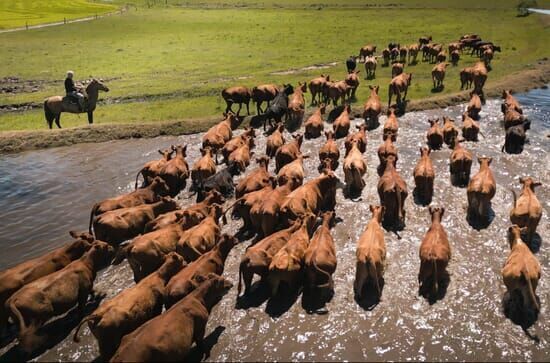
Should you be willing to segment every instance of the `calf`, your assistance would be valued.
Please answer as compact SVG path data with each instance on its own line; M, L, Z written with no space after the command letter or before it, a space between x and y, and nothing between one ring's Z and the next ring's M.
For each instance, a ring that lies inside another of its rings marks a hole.
M163 157L160 159L147 162L142 169L138 172L136 176L135 187L136 191L138 188L138 180L140 173L143 178L143 182L142 187L148 186L154 179L156 177L159 175L160 171L167 162L171 160L173 152L173 149L167 149L163 150L157 150Z
M412 77L412 73L408 74L406 73L402 73L392 79L389 86L388 101L388 109L390 106L393 95L396 95L396 103L399 105L405 101L407 94L408 88L411 84Z
M358 75L360 72L360 70L357 70L347 74L345 81L348 86L348 91L347 98L350 99L355 99L355 95L356 91L359 86L359 79Z
M249 139L254 139L255 135L255 130L249 127L245 127L244 132L238 136L234 137L225 144L222 149L222 154L226 162L230 154L237 149L243 145L249 143Z
M395 63L392 65L391 74L392 78L393 78L403 73L404 69L404 64L402 63Z
M448 63L444 63L444 61L440 63L433 67L432 72L433 89L443 89L444 86L443 83L445 77L446 71L446 67L450 64Z
M363 117L369 131L378 127L378 119L381 112L381 103L380 98L378 94L379 86L373 86L369 85L371 92L369 97L365 103L363 113Z
M276 169L277 174L281 168L285 165L289 163L298 158L301 154L300 148L302 144L303 138L303 134L296 134L292 136L294 140L289 143L283 145L278 148L275 154Z
M470 95L471 97L467 106L467 112L470 117L475 120L479 120L479 114L481 110L481 105L482 103L480 98L479 95L472 91Z
M222 90L222 96L225 101L227 106L225 112L232 112L232 104L238 104L239 108L236 115L238 116L241 110L243 104L245 104L247 109L247 114L250 115L249 109L249 105L251 97L252 96L250 91L247 87L243 86L237 86L231 87Z
M287 119L289 123L294 127L300 125L303 119L305 111L305 100L304 93L307 92L307 83L298 82L298 87L294 89L294 93L290 97L288 105L288 110Z
M465 186L469 183L470 174L472 163L472 156L471 152L464 148L461 144L461 140L457 140L454 144L453 151L450 157L450 167L451 183L456 186Z
M334 134L336 138L341 138L347 136L351 123L350 119L351 107L349 104L346 104L341 114L334 120L333 125Z
M386 167L388 157L393 156L396 162L398 159L398 151L394 144L393 145L392 139L393 139L391 134L387 134L383 136L384 141L382 145L379 147L377 152L380 163L378 168L378 172L381 177Z
M293 190L302 185L303 184L304 174L303 161L306 156L300 155L299 157L290 163L282 167L279 171L277 177L277 181L279 185L284 185L291 182L291 187Z
M478 135L480 130L479 123L474 120L469 116L467 112L464 112L462 116L463 125L462 128L462 137L467 141L478 141Z
M388 111L388 116L383 128L383 135L387 137L391 137L392 141L395 142L396 140L397 135L398 131L398 120L395 114L395 109L391 106Z
M211 209L210 214L197 225L183 232L179 240L176 245L176 252L183 256L186 261L190 262L195 260L205 253L211 250L219 240L221 235L221 229L217 222L222 215L222 211L221 206L216 206Z
M340 156L339 148L334 135L334 132L330 131L325 131L325 135L327 140L325 144L319 149L319 158L321 165L325 159L331 159L331 170L335 170L338 164L338 160Z
M348 194L360 193L365 186L365 182L363 178L367 171L367 166L362 154L358 146L358 142L354 141L349 152L347 154L344 160L343 165L343 169L345 178L346 188Z
M271 296L277 295L281 284L284 283L290 288L290 291L295 291L299 285L301 278L301 274L305 258L305 253L310 241L309 230L315 220L315 215L311 214L306 214L302 220L300 228L293 233L286 244L273 256L269 268L268 281L271 288Z
M504 99L504 101L502 105L501 106L501 110L503 114L505 114L507 109L510 108L521 114L523 113L523 111L521 106L517 100L512 94L512 90L503 90L502 95L502 99Z
M505 142L501 150L513 154L518 154L522 152L524 145L526 141L526 132L530 127L530 121L524 121L523 123L509 127L505 130Z
M229 281L214 274L210 274L205 278L199 278L202 282L198 288L164 313L149 321L123 338L120 346L112 358L111 362L127 362L180 361L185 359L194 341L198 347L203 347L203 340L209 315L212 309L230 289L232 285Z
M283 134L285 128L283 123L278 123L275 129L271 135L267 138L266 143L266 155L270 157L270 158L274 157L277 151L285 142Z
M451 250L447 235L445 230L441 223L442 218L445 210L443 207L429 207L429 211L431 215L431 225L421 243L419 253L421 262L418 277L421 289L427 291L430 285L432 296L435 297L439 292L440 284L445 281L448 275L446 269L451 258Z
M19 327L19 344L24 352L29 353L35 350L37 346L42 344L35 334L40 327L53 317L64 314L76 305L78 306L78 311L82 316L89 295L93 290L93 285L97 271L108 265L114 254L114 248L104 242L94 241L90 249L78 259L73 261L62 269L40 278L26 285L13 294L7 301L6 305L13 320Z
M322 115L325 113L326 107L323 102L319 107L308 119L305 123L305 131L304 135L306 139L313 139L321 136L321 134L324 128Z
M270 158L263 156L256 159L256 163L258 164L258 168L255 169L244 177L238 184L236 188L235 194L237 199L248 193L258 190L262 189L262 188L271 184L270 175L268 168Z
M404 206L405 200L408 194L406 184L395 168L396 158L392 155L388 155L385 169L383 174L380 178L377 187L381 205L385 207L383 220L385 225L398 229L403 227L405 223L405 213Z
M374 75L376 74L377 62L376 57L372 56L368 56L365 60L365 73L366 71L365 79L373 79L377 76Z
M322 97L328 82L330 81L330 75L322 75L314 79L309 82L308 85L309 90L312 96L312 104L320 104L322 101Z
M110 358L118 348L123 337L162 312L163 298L167 282L186 265L183 258L174 252L166 256L165 261L159 269L135 285L121 292L109 301L105 302L91 314L82 320L76 329L73 338L74 342L79 342L78 333L83 324L87 323L98 343L101 359L106 360Z
M185 159L187 146L181 145L176 146L172 145L172 149L176 152L176 156L166 163L159 172L159 176L166 182L170 190L170 196L174 197L182 190L185 188L187 178L189 177L189 168Z
M98 239L114 245L118 245L122 242L133 238L139 234L143 233L146 224L154 219L161 214L171 211L176 210L178 207L175 201L167 197L163 197L159 202L127 208L123 208L107 212L99 216L94 220L93 225L94 236Z
M364 124L362 125L358 125L355 127L359 130L356 133L350 134L346 137L345 144L346 156L351 149L353 141L356 141L359 149L362 154L366 151L367 141L367 128Z
M331 100L333 104L336 107L340 98L342 104L346 102L346 97L348 90L352 88L346 83L343 79L342 81L332 82L327 82L326 90L327 94L327 99L326 103L329 104Z
M386 247L384 237L384 233L381 226L384 210L384 206L378 206L370 205L370 210L372 213L372 217L357 243L356 255L357 259L354 286L355 299L359 301L363 298L365 289L367 282L371 281L376 289L376 295L379 300L381 297L386 256Z
M531 242L535 233L542 216L542 207L535 193L535 188L543 184L539 182L535 182L531 177L523 177L518 180L523 186L519 199L513 190L512 191L514 198L513 206L510 212L510 219L512 223L522 228L527 228L526 242Z
M2 334L7 327L8 323L8 312L5 303L13 294L26 285L38 279L60 270L75 260L81 257L85 252L89 250L94 239L91 234L85 233L77 233L71 230L70 234L75 240L61 247L41 256L32 259L0 272L0 334Z
M216 173L216 164L213 158L213 153L211 148L207 146L207 147L200 149L202 157L195 162L191 171L191 177L193 185L197 185Z
M414 169L413 174L415 185L415 193L422 204L428 205L432 202L435 173L432 161L430 157L430 149L423 146L420 150L420 158Z
M269 107L271 101L276 97L279 92L279 87L274 84L264 84L252 88L250 97L255 104L256 102L257 112L258 116L264 112L261 108L262 103L265 101Z
M496 192L496 183L492 172L490 166L492 158L488 157L479 157L480 168L478 173L472 177L468 185L467 191L468 203L468 218L472 223L479 224L485 224L489 219L489 212L492 198L493 198Z
M332 276L336 269L337 263L334 240L329 231L334 224L335 211L329 211L322 214L322 223L313 236L310 243L305 252L304 265L306 284L309 290L333 290L334 284Z
M239 268L238 297L241 293L243 282L245 287L244 295L248 294L251 287L254 274L259 275L263 281L268 275L269 271L269 267L272 261L273 256L289 241L294 232L298 230L302 224L302 220L298 220L288 228L277 232L266 237L255 244L247 248L244 255L241 260Z
M253 139L247 136L245 139L245 143L241 146L232 152L228 157L227 161L228 165L233 165L236 169L236 171L240 173L244 172L250 163L250 159L253 154L254 153L250 151L253 146Z
M167 309L168 309L195 290L200 284L197 280L197 276L206 277L212 273L221 276L224 270L225 261L232 248L236 245L238 241L235 237L224 234L221 238L219 243L210 251L206 253L190 264L184 269L180 271L174 276L170 280L166 287L164 303Z
M444 115L443 134L444 143L453 148L453 144L456 140L458 136L458 129L455 125L455 121Z
M473 81L473 67L466 67L461 70L460 73L461 90L465 89L464 88L468 89L472 87Z
M443 130L439 126L439 119L432 120L428 119L431 126L427 132L427 142L430 149L435 150L439 150L442 145L444 140L443 135Z
M508 238L511 250L502 270L502 277L505 285L510 295L519 294L522 299L522 304L524 308L538 313L540 309L539 303L536 296L536 289L541 276L541 268L540 264L527 245L521 239L519 226L513 224L508 231Z

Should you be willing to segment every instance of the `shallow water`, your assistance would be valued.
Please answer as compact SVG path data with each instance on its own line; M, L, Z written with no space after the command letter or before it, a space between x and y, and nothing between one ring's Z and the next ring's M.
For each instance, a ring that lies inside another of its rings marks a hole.
M521 155L510 155L499 152L505 138L501 123L500 100L489 100L482 110L480 123L485 138L464 144L475 156L493 156L492 168L497 182L497 192L493 202L495 217L487 229L475 231L465 221L466 190L450 186L448 168L449 148L431 153L436 171L434 203L446 207L443 224L447 231L453 254L449 269L451 279L445 297L432 305L418 294L419 245L430 224L428 209L415 204L412 195L414 185L412 174L428 125L427 118L449 115L458 121L465 105L424 112L409 113L399 119L400 126L397 144L399 151L398 169L408 184L409 196L406 201L406 226L399 241L394 234L386 232L387 266L381 302L371 311L364 310L353 300L353 283L355 271L355 243L370 218L368 206L379 202L376 190L378 160L376 151L381 142L382 127L370 132L366 156L368 167L367 185L358 203L344 197L338 189L336 214L344 220L332 230L336 243L338 267L334 275L335 293L326 315L310 315L302 308L301 296L280 316L270 316L271 306L268 302L248 309L235 309L237 288L232 289L213 311L207 329L207 335L220 326L225 327L212 349L209 360L322 360L550 360L550 322L547 317L549 298L548 268L550 231L548 225L550 185L549 164L550 94L549 90L536 90L518 97L533 125L528 134L530 141ZM139 140L128 140L28 152L0 157L0 248L0 269L6 268L47 251L69 240L67 231L86 229L93 202L132 190L136 171L147 161L158 157L156 150L177 143L188 143L188 161L190 165L199 157L200 135ZM505 289L500 276L500 271L509 251L505 232L510 223L508 215L512 202L511 188L519 191L518 177L528 175L544 183L536 192L545 210L538 231L543 242L536 256L543 267L542 278L537 289L542 309L538 320L528 331L541 341L535 342L503 315L501 302ZM78 344L67 338L39 357L41 361L62 360L90 361L98 355L96 344L87 328L81 330L82 343ZM131 272L126 263L99 273L96 288L105 292L108 299L132 284ZM313 156L305 161L307 180L317 177L318 150L324 139L304 140L303 153ZM225 276L236 284L238 280L238 264L248 241L234 248L226 262ZM265 152L265 138L261 135L257 140L256 153ZM235 234L241 222L231 221L224 230ZM182 205L189 205L193 200L180 198ZM341 162L336 174L343 180ZM473 163L472 176L478 171L478 163Z

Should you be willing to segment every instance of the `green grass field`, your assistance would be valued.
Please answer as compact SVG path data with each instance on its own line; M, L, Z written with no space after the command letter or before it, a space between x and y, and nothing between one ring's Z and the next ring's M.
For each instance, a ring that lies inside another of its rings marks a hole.
M42 101L46 96L64 93L62 82L67 69L75 70L77 79L85 79L91 75L105 80L112 91L99 97L115 100L130 96L127 101L99 106L95 117L96 123L139 123L204 117L221 114L225 106L219 92L225 87L238 84L250 86L271 82L276 83L306 81L322 73L329 73L333 79L342 79L345 75L344 60L366 43L375 43L381 49L390 41L398 41L402 44L414 43L421 35L431 34L436 42L447 43L468 32L474 32L501 45L503 53L497 53L488 82L531 66L537 59L548 55L546 45L550 30L541 15L535 14L525 17L516 17L515 1L492 2L462 1L459 6L483 3L488 9L441 8L444 4L451 5L451 1L414 0L406 5L419 8L365 7L357 0L347 1L345 7L339 7L336 0L266 1L238 1L242 8L226 8L228 1L192 1L159 1L149 9L142 0L123 14L87 22L12 33L0 34L0 77L15 76L25 80L45 81L37 92L0 94L0 105ZM0 113L0 131L46 128L42 110ZM405 70L413 73L413 83L409 94L412 100L432 96L431 64L420 63ZM379 84L385 101L391 69L378 67L376 80L365 81L362 76L356 102L364 102L368 94L367 84ZM443 94L457 92L459 88L458 73L461 68L474 63L476 59L464 54L458 68L448 67ZM341 63L326 69L302 71L276 76L274 72L299 68L336 61ZM63 113L61 123L65 127L87 124L86 118ZM311 4L324 4L321 10L311 10ZM389 4L393 2L382 0L375 4ZM174 2L184 6L171 6Z

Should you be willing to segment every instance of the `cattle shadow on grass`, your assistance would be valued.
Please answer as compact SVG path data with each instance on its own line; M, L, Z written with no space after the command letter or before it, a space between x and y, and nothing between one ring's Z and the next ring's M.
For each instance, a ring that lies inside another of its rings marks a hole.
M523 306L523 299L518 290L511 294L507 290L502 299L503 314L515 324L521 327L525 334L532 340L538 343L540 339L537 335L532 335L528 330L538 320L538 312L531 310L526 310ZM537 295L535 297L540 306L540 300Z
M418 294L426 299L430 305L434 304L445 297L448 287L450 283L450 276L448 272L444 271L441 275L438 282L437 291L435 291L433 286L434 282L433 278L429 278L428 280L421 282L418 290Z
M282 316L286 312L292 307L297 300L301 292L302 288L291 289L283 283L279 289L277 295L271 297L267 302L266 306L265 311L270 317L275 318Z
M204 338L201 346L195 345L193 347L187 355L183 361L190 362L199 362L210 357L210 351L218 341L221 335L225 330L226 328L222 326L217 326L209 335Z
M431 93L439 93L443 91L444 89L444 85L440 85L436 87L434 87L431 89Z
M97 294L88 301L82 314L81 314L77 306L64 315L56 319L51 321L39 329L36 333L35 344L35 348L30 354L23 352L19 345L14 346L0 357L0 362L5 361L27 361L40 355L65 340L74 328L75 329L82 319L94 311L99 305L105 296L104 294Z

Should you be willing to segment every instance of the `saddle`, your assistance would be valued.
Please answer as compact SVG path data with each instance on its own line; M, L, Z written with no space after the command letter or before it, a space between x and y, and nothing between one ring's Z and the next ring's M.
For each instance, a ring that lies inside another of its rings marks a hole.
M82 112L87 112L88 106L88 99L85 95L84 98L83 107L81 110L77 97L67 95L63 97L62 102L67 108L77 108Z

